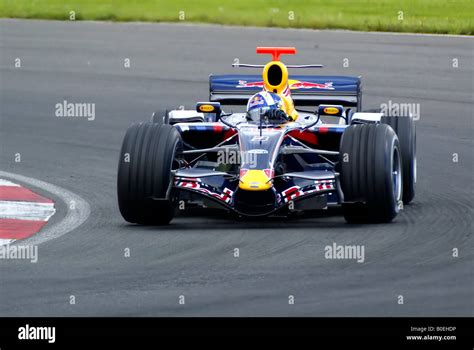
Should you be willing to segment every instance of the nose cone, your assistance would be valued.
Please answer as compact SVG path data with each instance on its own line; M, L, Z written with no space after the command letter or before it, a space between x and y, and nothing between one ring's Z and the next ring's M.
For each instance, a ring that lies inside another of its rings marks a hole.
M246 170L241 172L239 187L240 189L250 191L262 191L270 189L272 187L272 183L271 178L267 172L263 170Z

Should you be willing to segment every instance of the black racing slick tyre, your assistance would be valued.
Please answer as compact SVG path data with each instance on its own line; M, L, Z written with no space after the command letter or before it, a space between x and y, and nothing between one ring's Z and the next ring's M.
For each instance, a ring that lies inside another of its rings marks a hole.
M362 124L347 127L342 135L340 147L340 183L344 198L342 206L345 219L350 223L360 223L367 222L384 223L392 221L399 212L402 194L401 153L399 142L397 136L392 128L385 124Z
M161 111L163 110L158 110L153 113L150 119L152 121L150 122L161 124L170 124L169 119L169 110Z
M181 138L179 132L171 125L148 122L134 123L129 127L123 140L119 161L117 182L118 202L120 211L124 219L128 222L147 225L161 225L168 224L174 216L175 206L169 194L172 187L172 177L171 173L172 167L176 165L176 157L181 150Z
M413 199L415 195L416 171L416 133L415 124L413 118L408 116L384 116L381 120L382 123L390 125L394 130L398 136L401 150L403 174L403 203L406 204L410 203Z

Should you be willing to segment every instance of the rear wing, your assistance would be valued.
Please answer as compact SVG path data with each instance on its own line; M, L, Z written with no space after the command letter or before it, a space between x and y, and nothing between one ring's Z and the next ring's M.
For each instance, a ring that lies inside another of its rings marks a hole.
M357 107L358 112L361 108L361 81L359 77L339 76L317 76L296 75L289 77L288 82L291 92L292 97L296 107L301 106L316 106L320 104L335 104L342 105L346 107ZM250 97L263 89L263 80L261 75L212 75L209 77L210 101L214 101L219 102L224 105L237 105L246 104Z

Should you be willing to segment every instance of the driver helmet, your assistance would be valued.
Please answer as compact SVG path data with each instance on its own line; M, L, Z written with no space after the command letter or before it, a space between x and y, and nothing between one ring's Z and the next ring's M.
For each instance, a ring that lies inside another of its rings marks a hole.
M247 105L247 113L248 117L254 121L258 121L262 115L264 115L268 110L273 109L282 109L284 104L282 98L278 94L266 91L262 91L257 93L250 98Z

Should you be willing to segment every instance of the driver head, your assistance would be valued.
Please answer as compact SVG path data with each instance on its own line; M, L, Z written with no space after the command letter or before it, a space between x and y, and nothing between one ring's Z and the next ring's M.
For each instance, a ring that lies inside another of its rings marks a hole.
M264 113L271 109L283 109L284 105L283 101L278 94L266 91L262 91L257 93L250 98L247 105L247 114L250 119L257 122Z

